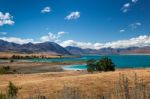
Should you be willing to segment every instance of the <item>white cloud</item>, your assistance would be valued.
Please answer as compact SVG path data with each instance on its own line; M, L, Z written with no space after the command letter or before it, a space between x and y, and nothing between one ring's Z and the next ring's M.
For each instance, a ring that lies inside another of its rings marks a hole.
M126 3L126 5L125 3L123 7L127 8L130 7L130 3Z
M64 18L67 20L77 19L80 18L80 12L76 11L77 12L72 12L67 16Z
M132 0L133 3L137 3L139 1L137 0Z
M68 32L61 31L56 34L54 34L50 32L46 35L41 37L37 40L31 39L26 38L28 39L26 39L14 37L0 37L1 40L6 40L4 41L12 42L20 44L23 44L31 42L32 43L40 43L49 41L59 43L60 42L60 38L65 34Z
M74 46L79 47L84 49L87 48L95 49L106 48L110 47L113 48L120 48L135 47L139 47L150 46L150 36L145 35L141 35L141 36L134 38L133 38L126 40L120 40L111 42L103 43L97 43L83 42L79 42L72 40L68 40L61 43L60 45L65 47L68 46Z
M35 43L33 39L25 39L14 37L0 37L0 39L5 41L12 42L20 44L30 43L29 42Z
M150 36L145 35L141 35L141 36L134 38L132 38L128 40L122 40L111 42L104 44L103 48L104 47L119 48L136 47L140 47L149 46L150 44Z
M51 12L51 8L48 6L46 7L44 7L41 11L41 13L47 13Z
M49 32L48 35L42 36L40 39L41 42L51 41L52 42L59 42L60 40L58 39L62 37L62 35L63 35L67 32L61 31L56 34Z
M134 30L140 27L141 25L142 27L142 23L140 22L135 22L131 24L130 24L125 27L124 28L124 29L119 30L120 33L124 32L128 29L130 29Z
M108 48L108 47L115 48L122 48L135 47L139 47L150 46L150 36L144 35L143 35L133 38L125 40L121 40L110 42L105 43L101 43L97 42L98 43L85 42L81 42L72 40L60 41L55 43L57 43L64 47L68 46L72 46L79 47L84 49L88 48L93 49ZM35 41L34 39L25 39L14 37L0 37L1 40L5 40L5 41L17 43L22 44L28 43L30 42L35 43L39 43L52 40L57 41L58 39L59 38L55 35L50 33L49 35L52 35L47 37L46 36L44 37L43 35L43 38L44 40L39 39L39 41ZM57 35L59 34L58 32ZM63 32L62 33L63 35Z
M120 33L125 32L125 31L126 30L123 29L119 30Z
M126 3L122 6L121 11L124 13L128 12L130 8L134 6L138 1L139 0L131 0L131 2Z
M100 43L95 43L95 44L88 42L80 42L72 40L67 40L61 43L59 44L64 47L68 46L72 46L79 47L84 49L89 48L95 49L99 49L102 44Z
M0 32L0 34L5 35L8 33L6 32Z
M131 5L130 3L126 3L126 5L125 3L121 9L124 13L128 12L129 9Z
M57 35L62 35L67 33L68 32L61 31L57 33L59 34Z
M130 28L135 29L142 25L142 23L138 22L136 22L129 25L129 27L132 27Z
M0 12L0 26L7 25L13 25L15 22L12 20L13 18L14 17L9 14L11 13L4 13Z

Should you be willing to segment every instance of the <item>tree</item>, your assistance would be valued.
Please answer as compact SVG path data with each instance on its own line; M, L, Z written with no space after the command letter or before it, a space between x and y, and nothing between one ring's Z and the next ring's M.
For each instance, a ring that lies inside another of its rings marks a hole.
M101 60L98 60L96 63L96 71L104 71L105 70L104 67L103 65L102 67Z
M95 60L91 59L92 60L88 60L87 63L87 71L93 73L95 70Z
M93 73L95 71L114 71L115 69L115 65L112 61L112 60L107 57L104 57L100 59L101 60L96 61L92 59L92 60L87 61L87 71Z
M96 70L99 71L114 71L115 69L115 65L112 61L112 60L107 57L105 57L101 59L96 63Z

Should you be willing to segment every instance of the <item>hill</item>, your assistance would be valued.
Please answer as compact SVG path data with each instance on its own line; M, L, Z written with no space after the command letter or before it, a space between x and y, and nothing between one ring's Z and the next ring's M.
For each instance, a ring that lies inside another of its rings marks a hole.
M1 40L0 41L0 52L11 52L26 53L30 53L28 54L33 53L44 53L42 52L52 54L58 55L56 54L67 55L71 55L70 52L69 52L64 48L57 44L53 42L35 43L37 44L30 43L24 44L18 44L14 43Z

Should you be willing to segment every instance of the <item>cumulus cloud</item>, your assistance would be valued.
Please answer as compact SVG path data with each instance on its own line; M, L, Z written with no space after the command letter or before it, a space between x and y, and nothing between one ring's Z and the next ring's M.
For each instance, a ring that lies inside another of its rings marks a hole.
M41 11L41 13L47 13L51 12L51 8L48 6L46 7L44 7Z
M142 23L138 22L136 22L129 25L129 27L132 27L130 28L135 29L142 25Z
M31 42L32 43L40 43L49 41L59 43L60 42L60 38L65 34L68 32L61 31L56 34L49 32L48 34L41 37L37 40L27 38L27 39L20 38L14 37L0 37L0 39L5 41L12 42L20 44L23 44ZM4 35L5 35L4 31L3 34Z
M80 12L76 11L77 12L72 12L67 16L64 18L67 20L71 20L80 18Z
M101 48L99 47L103 45L100 43L93 43L95 44L88 42L80 42L72 40L65 40L67 41L63 41L63 42L59 44L64 47L68 46L72 46L79 47L84 49L88 48L97 49Z
M131 5L130 3L126 3L126 5L125 3L121 9L124 13L128 12L129 9Z
M134 38L132 38L128 40L122 40L111 42L104 44L104 47L118 48L122 48L133 47L140 47L149 46L150 44L150 36L144 35Z
M35 43L33 39L25 39L14 37L0 37L0 39L5 41L12 42L19 44L23 44L28 43L30 42Z
M0 12L0 26L7 25L12 25L16 22L13 21L13 16L10 15L10 13L4 13Z
M120 40L111 42L103 43L97 43L83 42L79 42L72 40L68 40L61 43L60 45L65 47L68 46L74 46L79 47L84 49L87 48L95 49L106 48L110 47L113 48L120 48L135 47L139 47L150 46L150 36L145 35L141 35L141 36L134 38L133 38L126 40Z
M61 31L56 34L49 32L48 35L42 36L40 39L41 42L51 41L54 42L59 42L60 41L59 38L60 38L67 32Z

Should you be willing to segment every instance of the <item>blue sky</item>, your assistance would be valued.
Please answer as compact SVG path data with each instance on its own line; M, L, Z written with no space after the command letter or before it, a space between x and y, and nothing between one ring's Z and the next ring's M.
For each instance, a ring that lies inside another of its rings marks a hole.
M114 47L122 47L116 42L121 41L129 41L134 38L137 39L142 38L147 39L142 42L142 45L150 45L146 42L149 38L150 26L150 6L149 8L150 0L0 0L0 39L16 42L18 43L37 42L53 41L63 46L75 46L85 48L90 48L90 46L95 44L94 48L100 48L105 46L108 47L113 47L112 43L117 43ZM135 46L139 46L139 42L137 43L135 41L133 45L128 44L123 47ZM141 46L141 41L140 44Z

